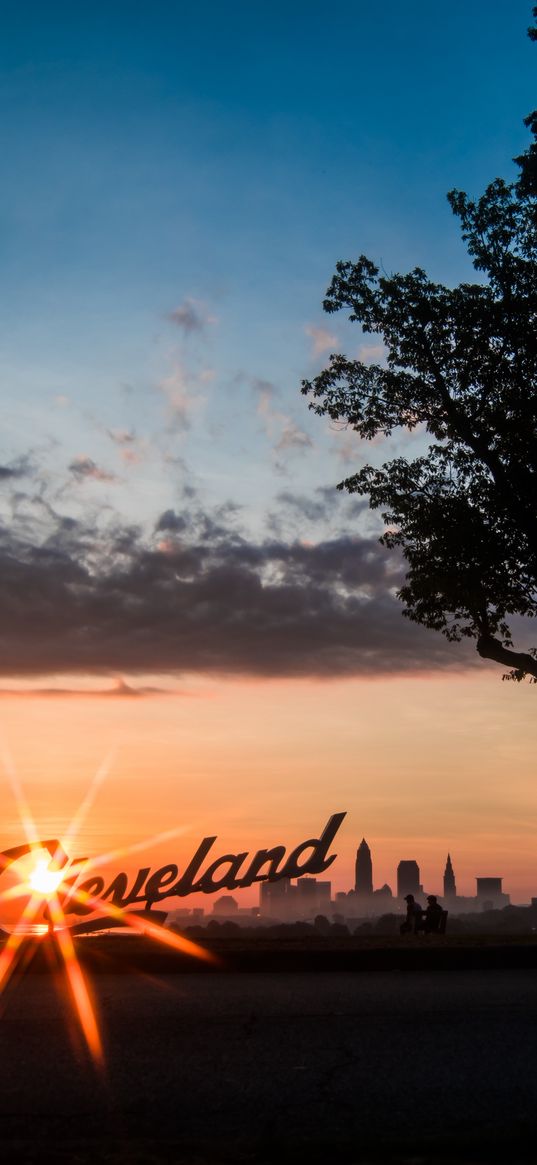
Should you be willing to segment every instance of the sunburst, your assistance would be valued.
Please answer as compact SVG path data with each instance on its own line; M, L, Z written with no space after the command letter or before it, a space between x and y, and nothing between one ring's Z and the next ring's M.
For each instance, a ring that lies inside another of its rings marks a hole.
M76 839L84 819L110 769L112 758L110 754L96 771L89 788L61 841L41 842L11 756L4 747L3 764L12 789L27 842L25 849L30 855L30 863L15 885L0 894L0 903L24 900L20 914L0 954L0 994L4 991L31 943L53 940L64 968L72 1005L90 1055L97 1066L104 1064L103 1045L95 1006L89 984L81 966L62 904L68 899L90 908L99 916L182 953L206 962L217 962L216 957L205 948L165 928L152 920L124 910L114 903L90 894L73 884L73 869L78 863L69 861L66 851ZM85 860L77 875L155 843L185 833L185 828L167 831L145 841ZM44 845L49 850L49 857L44 857ZM0 871L6 864L0 856ZM48 920L38 927L38 918Z

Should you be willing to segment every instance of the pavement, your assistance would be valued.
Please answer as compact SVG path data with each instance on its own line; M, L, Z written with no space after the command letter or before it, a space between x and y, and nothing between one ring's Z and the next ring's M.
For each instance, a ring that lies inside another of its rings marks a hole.
M393 972L167 974L102 972L91 979L105 1047L105 1069L97 1070L87 1055L67 1002L65 982L49 973L29 975L9 988L2 1000L0 1076L0 1133L3 1161L25 1161L149 1163L169 1161L189 1165L327 1161L374 1165L378 1160L401 1165L537 1161L537 974L532 970Z

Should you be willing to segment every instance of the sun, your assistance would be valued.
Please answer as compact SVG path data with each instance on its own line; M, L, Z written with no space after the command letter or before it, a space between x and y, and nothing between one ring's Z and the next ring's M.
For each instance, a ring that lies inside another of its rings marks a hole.
M48 849L48 856L35 859L31 870L26 870L19 883L0 893L0 901L26 900L14 929L0 946L0 996L18 966L23 965L25 949L29 929L55 942L57 951L65 970L72 1000L88 1049L97 1067L104 1067L103 1045L89 985L86 981L64 912L63 891L68 887L71 898L100 915L140 935L207 962L217 964L220 960L211 951L152 921L123 909L112 902L98 898L73 885L72 869L78 862L69 863L64 847L74 840L96 793L109 771L110 757L97 770L86 795L72 821L65 838L46 843L41 842L20 782L9 754L0 748L0 757L12 788L28 843L19 849L23 852ZM84 859L84 869L91 869L116 855L140 848L138 844L113 854L102 855L93 861ZM38 922L40 915L47 920L46 926ZM1 859L12 850L0 855L0 873L2 869ZM162 840L163 835L147 841Z
M63 876L62 870L54 869L47 859L40 859L36 864L28 879L28 883L33 892L47 898L55 894L61 884Z

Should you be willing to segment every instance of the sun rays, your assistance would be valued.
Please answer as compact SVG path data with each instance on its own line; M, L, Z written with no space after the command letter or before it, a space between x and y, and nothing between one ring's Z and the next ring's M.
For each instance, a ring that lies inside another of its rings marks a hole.
M0 994L5 990L16 970L22 968L28 945L53 940L65 973L71 1004L92 1061L98 1068L104 1065L103 1044L96 1010L89 985L80 963L66 917L70 903L76 903L103 918L103 930L108 919L114 926L121 925L138 934L189 956L208 962L216 962L215 956L204 948L166 929L151 919L124 909L115 903L76 887L80 877L116 858L124 857L153 843L169 839L185 832L185 827L166 831L154 837L91 859L69 859L68 854L79 833L85 818L111 768L114 753L109 754L97 770L84 797L61 841L41 841L12 758L5 746L0 750L4 769L12 790L27 843L0 854L0 873L14 862L22 866L16 884L0 893L0 903L21 901L21 912L0 954Z

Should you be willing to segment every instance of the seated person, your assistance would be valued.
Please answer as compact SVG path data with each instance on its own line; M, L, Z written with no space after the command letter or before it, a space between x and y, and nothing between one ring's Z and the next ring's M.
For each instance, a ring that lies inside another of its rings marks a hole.
M400 928L400 934L411 933L416 933L421 928L423 911L421 906L415 900L413 894L409 894L404 897L407 904L407 910L406 917Z
M443 910L435 895L429 895L427 898L428 905L425 911L424 924L424 929L426 933L438 933L443 915Z

